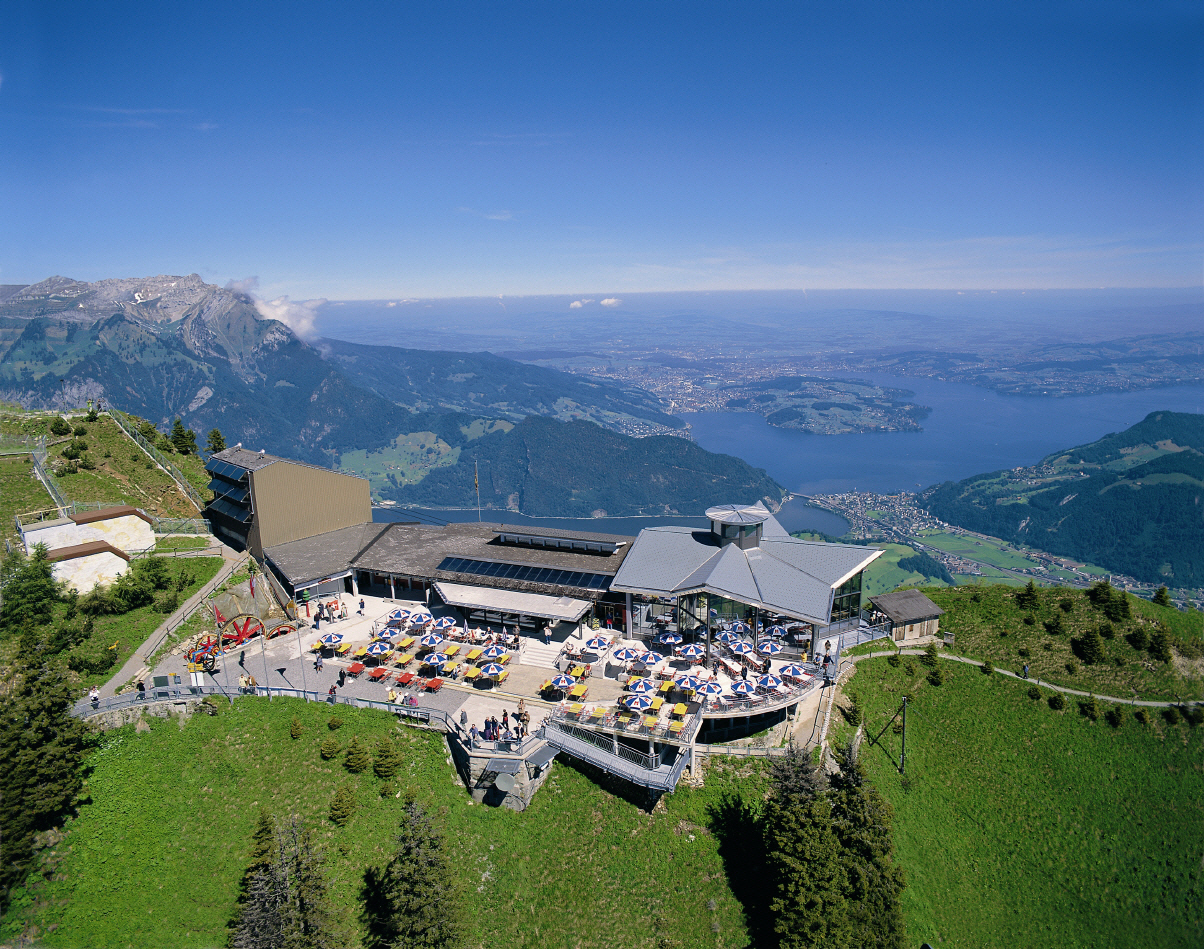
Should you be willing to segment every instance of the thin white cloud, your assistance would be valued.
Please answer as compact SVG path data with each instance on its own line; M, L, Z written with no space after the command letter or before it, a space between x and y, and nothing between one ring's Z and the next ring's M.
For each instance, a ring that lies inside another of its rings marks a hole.
M508 209L500 209L492 211L480 211L471 207L463 206L455 208L458 213L468 214L485 220L500 221L507 221L514 220L516 216L514 212Z
M570 303L570 308L575 309L579 309L590 303L594 302L592 298L583 298Z
M603 299L600 302L602 306L609 307L617 307L621 305L622 301L621 299L612 297Z
M250 276L238 280L232 279L225 284L224 289L237 293L251 295L258 289L259 284L259 280L258 276Z

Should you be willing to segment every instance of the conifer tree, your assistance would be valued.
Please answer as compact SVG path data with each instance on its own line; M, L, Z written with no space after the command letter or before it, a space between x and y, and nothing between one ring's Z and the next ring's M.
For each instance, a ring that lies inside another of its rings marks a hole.
M206 450L211 454L224 450L226 446L225 439L220 430L215 427L209 431L207 437Z
M443 837L421 805L410 799L400 826L393 858L382 871L370 871L364 893L363 917L368 930L366 945L371 949L447 949L464 944L466 928L461 908L462 902Z
M1035 608L1039 603L1039 596L1037 588L1034 581L1030 580L1022 590L1016 594L1015 599L1018 606L1026 610Z
M830 804L825 794L822 777L809 755L792 745L785 756L771 761L772 793L765 810L765 828L768 877L774 888L770 906L773 917L773 930L782 949L796 949L820 945L837 949L849 946L845 894L848 878L841 860L841 849L832 826Z
M1085 664L1092 665L1102 662L1105 658L1102 643L1098 630L1095 626L1089 626L1073 644L1075 653Z
M345 826L355 811L356 801L354 792L348 785L344 784L337 789L332 799L329 816L332 822L339 826Z
M49 560L45 544L36 544L28 557L15 550L6 556L0 568L0 595L3 599L0 605L0 633L11 633L26 627L39 627L51 621L55 603L59 601L61 585L53 576L53 566Z
M1161 585L1153 596L1152 601L1156 604L1165 607L1169 607L1173 605L1169 593L1168 589L1165 585Z
M372 764L372 759L370 753L360 742L357 736L353 736L352 740L348 747L344 763L348 771L356 774L365 772Z
M185 427L178 416L174 421L170 437L171 445L179 454L188 454L196 449L196 438L195 433Z
M902 870L894 862L891 824L893 813L890 805L867 780L852 743L835 754L838 770L831 778L832 825L842 849L842 858L847 878L846 896L851 945L868 949L902 949L905 945L905 927L899 900L904 884Z
M329 760L337 756L341 749L340 744L335 736L331 735L321 743L319 751L321 756L324 760Z
M292 720L290 727L290 736L295 740L300 739L303 734L303 727L298 718L294 717Z
M382 780L388 780L394 777L402 764L402 757L395 743L390 739L386 737L379 743L373 765L376 776Z
M0 830L3 857L0 867L0 907L5 906L12 887L23 879L30 865L34 835L57 826L73 804L82 786L81 766L87 731L83 722L70 715L73 693L58 669L43 665L20 668L9 679L0 702Z
M287 881L275 862L271 861L252 876L245 899L231 928L230 946L234 949L280 949L284 944L288 913L288 890Z

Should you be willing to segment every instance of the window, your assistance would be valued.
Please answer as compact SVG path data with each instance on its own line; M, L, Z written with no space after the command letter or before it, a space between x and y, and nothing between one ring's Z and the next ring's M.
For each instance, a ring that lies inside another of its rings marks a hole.
M862 575L860 572L835 589L830 623L834 623L843 620L860 616L861 604Z
M543 566L470 560L465 558L447 557L439 565L438 570L454 573L491 577L522 582L531 582L603 591L607 590L613 578L608 575L562 570Z

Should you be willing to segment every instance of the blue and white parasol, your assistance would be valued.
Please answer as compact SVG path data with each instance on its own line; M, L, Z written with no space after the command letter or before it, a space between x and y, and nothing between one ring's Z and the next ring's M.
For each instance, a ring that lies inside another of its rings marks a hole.
M491 678L495 678L500 675L505 671L502 665L494 662L490 662L480 667L483 675Z

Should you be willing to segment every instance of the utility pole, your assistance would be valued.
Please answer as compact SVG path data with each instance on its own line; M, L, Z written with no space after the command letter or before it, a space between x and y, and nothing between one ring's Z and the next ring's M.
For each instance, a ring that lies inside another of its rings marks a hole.
M905 774L905 756L906 734L907 710L908 697L905 695L902 701L902 728L903 726L899 770L901 774Z
M478 506L478 521L481 522L481 507L479 487L479 478L478 463L474 460L474 484L476 491Z

